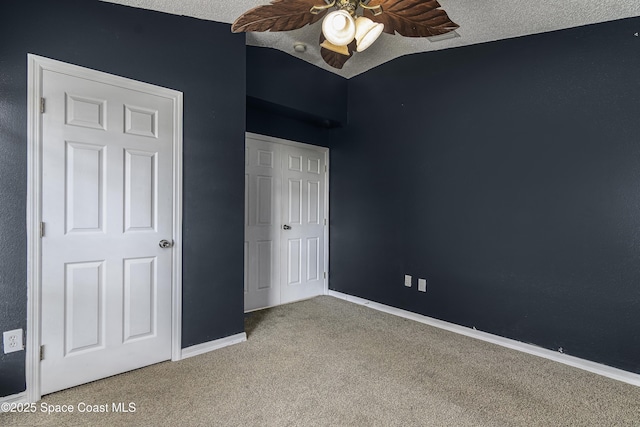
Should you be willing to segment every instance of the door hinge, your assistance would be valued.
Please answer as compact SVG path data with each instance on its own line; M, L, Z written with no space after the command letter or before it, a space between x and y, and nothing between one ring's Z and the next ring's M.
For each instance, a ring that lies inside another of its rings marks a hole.
M327 219L326 218L323 220L324 222L325 227L327 224Z
M45 235L45 224L46 223L42 222L40 224L40 237L44 237Z
M325 163L324 167L324 171L327 172L328 172L328 167Z
M41 97L40 102L40 112L41 114L45 113L45 98Z
M40 348L40 359L41 361L44 360L44 345L41 345Z
M327 277L327 272L324 272L323 274L323 278L326 279Z

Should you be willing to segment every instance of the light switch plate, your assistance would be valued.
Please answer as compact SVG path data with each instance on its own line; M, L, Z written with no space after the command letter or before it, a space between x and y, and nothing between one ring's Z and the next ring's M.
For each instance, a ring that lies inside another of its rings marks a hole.
M23 350L23 329L15 329L17 330L7 331L3 332L3 348L5 354L19 351Z
M404 283L406 287L411 287L412 285L412 276L408 275L405 275L405 278Z
M427 284L427 280L425 279L419 279L418 282L418 290L422 292L426 292Z

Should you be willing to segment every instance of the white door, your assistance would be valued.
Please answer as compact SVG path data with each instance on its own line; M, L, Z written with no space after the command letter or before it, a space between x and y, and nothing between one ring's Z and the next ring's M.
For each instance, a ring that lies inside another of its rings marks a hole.
M41 89L47 106L42 118L42 220L44 224L42 247L41 343L45 354L41 364L41 393L45 394L169 359L171 355L172 247L161 248L159 242L166 239L169 247L173 234L173 181L174 108L172 99L44 69Z
M279 144L253 139L247 139L245 155L245 299L245 311L253 310L280 304L279 284L280 278L280 269L279 265L280 253L280 227L281 205L277 201L281 191L282 172L281 167L281 148Z
M326 150L301 144L278 143L273 140L247 136L246 153L245 202L245 311L249 311L321 295L324 291L326 214L325 210Z
M324 154L312 150L294 147L287 147L283 152L283 184L284 190L282 196L283 229L281 241L281 258L283 277L281 281L281 304L321 295L324 289L324 237L325 169Z

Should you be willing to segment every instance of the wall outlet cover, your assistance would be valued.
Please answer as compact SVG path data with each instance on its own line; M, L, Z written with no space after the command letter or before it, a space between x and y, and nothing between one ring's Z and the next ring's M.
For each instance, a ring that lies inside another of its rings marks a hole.
M418 282L418 290L422 292L426 292L427 288L427 280L425 279L419 279Z
M19 351L23 350L23 329L15 329L17 330L7 331L3 332L3 348L5 354Z
M410 275L405 275L405 278L404 283L406 287L411 287L412 285L412 276Z

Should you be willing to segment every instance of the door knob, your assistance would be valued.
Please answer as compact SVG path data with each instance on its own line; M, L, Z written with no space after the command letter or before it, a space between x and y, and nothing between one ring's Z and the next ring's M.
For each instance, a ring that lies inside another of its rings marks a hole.
M283 229L286 230L290 230L291 228L291 226L285 224L284 226L283 224Z
M164 240L164 239L159 242L159 247L164 249L169 248L170 248L173 246L173 242L172 241Z

